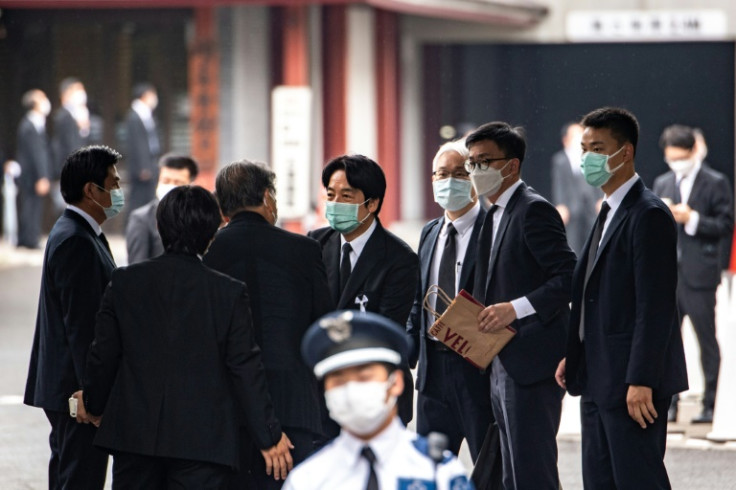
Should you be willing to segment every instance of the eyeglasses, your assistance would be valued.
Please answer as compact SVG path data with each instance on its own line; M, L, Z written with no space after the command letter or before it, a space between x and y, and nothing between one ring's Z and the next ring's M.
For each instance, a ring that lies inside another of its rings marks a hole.
M487 170L491 165L494 161L508 160L510 157L501 157L499 158L488 158L475 162L470 160L466 160L464 164L465 169L469 172L471 172L475 169L478 168L483 171Z
M444 170L439 170L432 172L432 176L436 177L439 180L443 180L450 177L467 180L469 177L469 173L462 169L457 169L451 172Z

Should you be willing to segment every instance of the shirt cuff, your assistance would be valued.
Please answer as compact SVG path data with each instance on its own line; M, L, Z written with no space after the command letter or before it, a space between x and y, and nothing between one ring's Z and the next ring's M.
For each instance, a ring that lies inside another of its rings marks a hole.
M515 311L517 319L521 319L536 313L534 308L526 297L522 297L511 301L511 304Z
M698 223L699 225L699 213L693 210L690 214L689 221L684 225L684 230L688 235L693 236L696 234Z

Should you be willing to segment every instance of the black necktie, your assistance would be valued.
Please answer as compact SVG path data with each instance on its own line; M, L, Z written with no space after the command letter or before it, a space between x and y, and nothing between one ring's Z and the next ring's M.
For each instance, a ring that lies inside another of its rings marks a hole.
M451 298L455 298L456 280L457 250L456 239L457 231L451 223L447 224L447 235L440 262L438 274L438 286ZM446 307L444 302L438 300L436 308L437 313L441 314L445 311Z
M361 451L361 456L365 458L368 462L369 466L369 473L366 485L365 490L379 490L378 479L375 471L374 464L376 461L375 455L369 446L364 446Z
M112 257L112 254L110 246L108 241L106 238L105 234L101 232L98 236L104 245L107 250L110 254Z
M351 268L350 253L353 250L350 244L346 242L342 247L342 257L340 267L340 293L342 294L348 281L351 272L352 266Z
M480 301L484 303L487 284L493 238L493 217L498 207L495 203L488 209L483 225L481 235L478 242L478 261L476 267L473 296Z
M676 179L674 192L673 203L676 204L680 204L682 201L680 187L682 179Z
M601 209L597 218L594 231L588 251L584 287L586 285L592 270L596 255L599 247L599 243L601 239L603 230L610 207L607 202L604 201L601 206ZM584 307L585 301L583 301L583 308L581 308L581 315L579 329L579 338L583 341L584 335Z

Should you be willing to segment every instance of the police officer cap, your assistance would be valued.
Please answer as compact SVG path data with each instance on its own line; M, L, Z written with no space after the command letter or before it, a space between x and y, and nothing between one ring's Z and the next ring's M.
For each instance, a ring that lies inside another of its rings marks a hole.
M302 340L301 349L303 359L313 369L316 376L321 379L325 375L336 370L358 365L377 362L399 365L407 361L410 345L408 337L398 324L380 315L373 313L349 310L330 313L322 317L310 326Z

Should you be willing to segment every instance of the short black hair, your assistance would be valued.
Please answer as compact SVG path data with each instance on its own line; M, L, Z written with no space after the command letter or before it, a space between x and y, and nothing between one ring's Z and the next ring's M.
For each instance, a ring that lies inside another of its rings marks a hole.
M172 153L168 153L161 156L158 163L159 167L165 167L179 170L182 169L188 169L190 176L190 180L193 181L197 176L199 172L199 167L196 161L189 156Z
M322 174L322 182L325 189L327 189L331 177L336 171L341 170L345 172L348 183L352 188L362 191L366 200L371 199L378 199L378 206L375 213L376 217L380 212L386 189L386 182L385 175L381 167L374 160L362 155L342 155L331 160L324 168Z
M133 99L139 99L147 92L151 91L156 92L156 89L154 85L148 82L142 82L134 85L132 91L132 95Z
M118 163L122 157L120 153L110 147L99 145L80 148L67 157L62 170L60 180L61 193L66 203L73 204L80 202L83 197L83 188L89 181L104 188L104 182L108 174L108 168Z
M218 204L210 192L199 186L187 185L176 187L168 192L160 202L156 211L157 226L165 251L169 253L192 255L203 255L220 225L221 219Z
M581 126L599 129L609 129L612 135L621 146L627 142L631 143L634 149L634 154L636 154L639 132L639 124L635 116L629 111L623 108L611 107L604 107L592 111L583 117L581 121Z
M60 94L62 95L73 85L81 83L81 82L78 78L74 77L66 77L60 82L59 89Z
M568 132L571 127L575 125L579 125L580 123L576 121L568 121L561 127L560 134L561 139L564 139L567 135Z
M230 164L222 168L218 173L216 178L215 189L216 196L222 210L223 215L230 217L246 207L261 206L266 189L275 194L275 173L269 169L265 163L242 160Z
M660 147L663 149L667 147L676 147L685 149L689 151L692 150L695 144L695 132L692 127L676 124L665 128L659 140Z
M473 144L483 141L493 141L504 154L506 158L517 158L522 164L524 159L526 147L525 133L523 128L519 126L513 127L508 123L500 121L487 123L477 128L466 137L466 145L469 149Z

